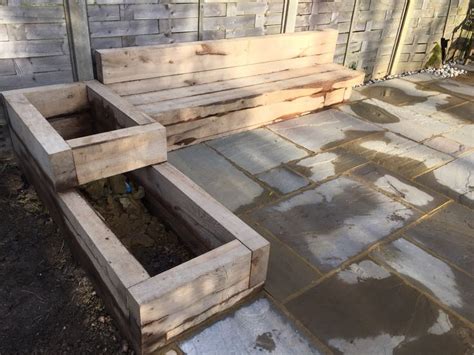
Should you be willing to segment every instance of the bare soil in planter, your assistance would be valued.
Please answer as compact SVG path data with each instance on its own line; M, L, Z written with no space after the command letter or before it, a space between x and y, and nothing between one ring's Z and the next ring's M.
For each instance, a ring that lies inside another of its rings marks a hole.
M84 185L81 190L88 201L103 218L109 227L132 254L142 265L151 276L155 275L188 261L196 256L192 251L187 248L175 233L168 228L155 216L149 213L142 201L145 195L144 189L127 180L126 175L119 175L106 179L104 179Z

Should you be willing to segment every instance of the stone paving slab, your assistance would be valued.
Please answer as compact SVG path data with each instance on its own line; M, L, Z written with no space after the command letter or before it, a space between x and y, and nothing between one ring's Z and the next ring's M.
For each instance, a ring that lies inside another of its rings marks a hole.
M412 105L425 102L431 96L440 95L440 92L436 90L430 90L423 86L416 83L401 79L393 79L365 86L357 89L359 93L367 98L377 99L396 106Z
M427 83L419 82L421 83L411 82L404 79L390 80L364 87L358 89L359 93L369 99L384 102L388 107L392 106L391 111L396 113L390 116L391 122L388 121L384 123L395 123L394 120L403 113L403 110L396 112L393 106L404 109L417 114L428 115L436 114L443 110L451 109L465 102L465 99L447 91L441 92L435 89L430 89L429 84L434 83L435 85L439 81L434 81ZM370 116L375 117L382 111L387 111L387 108L379 108Z
M270 242L270 253L268 270L265 285L265 291L269 293L276 300L282 302L290 296L318 280L322 275L315 269L308 264L303 258L293 251L286 245L273 236L261 226L253 221L249 215L242 215L241 218Z
M314 114L311 114L290 120L278 123L268 126L271 130L305 148L314 152L319 152L323 150L333 148L341 144L367 135L374 132L381 131L379 127L359 120L354 117L333 109L331 109Z
M444 258L460 268L474 276L474 211L456 203L452 203L443 208L433 215L405 231L404 235L408 238L414 241Z
M428 147L402 137L390 132L370 136L344 146L344 149L360 155L367 159L379 164L390 170L394 171L407 178L412 178L425 172L430 169L440 166L452 160L451 156L437 151Z
M454 157L457 157L465 152L470 149L474 148L474 147L467 146L455 140L451 139L442 136L438 136L427 140L423 142L423 145L427 146L436 150L450 155Z
M243 306L235 312L205 329L179 344L185 354L192 355L251 354L269 354L276 355L299 354L322 354L319 350L299 332L289 320L266 298L261 298Z
M262 128L229 136L223 138L210 141L208 145L214 148L227 158L252 174L257 174L275 167L292 160L299 159L307 155L306 151L283 139L268 129Z
M308 185L309 181L304 177L285 167L278 167L257 175L258 179L264 182L268 185L282 194L287 194Z
M292 163L293 168L315 182L320 182L341 174L355 167L363 164L367 162L367 160L357 155L340 148L338 148L318 154L314 156L308 157L296 162Z
M455 129L452 125L434 119L426 115L436 112L436 108L425 113L420 108L413 110L404 107L400 107L375 99L366 100L338 106L341 111L351 114L361 119L371 122L391 131L402 135L413 140L420 142L449 131Z
M464 317L472 322L474 321L474 278L471 277L459 271L440 259L433 256L415 245L404 239L399 239L383 247L371 255L379 261L389 266L399 273L406 277L417 286L431 294L442 303L448 307L453 309Z
M327 271L336 267L371 244L391 234L419 216L418 212L372 189L346 177L340 177L275 204L253 211L251 218L268 230L309 262L321 270Z
M387 193L406 202L407 203L425 212L429 212L443 204L449 199L433 191L429 191L424 187L417 185L375 164L371 163L358 168L351 172L351 174L373 185Z
M417 291L404 283L401 279L370 260L365 259L348 267L327 280L309 290L286 304L289 311L295 317L318 338L330 347L335 353L358 354L463 354L469 351L468 339L470 331L443 310Z
M465 102L461 105L457 105L446 110L444 110L445 113L453 116L458 119L464 123L469 124L474 124L474 102L470 101L469 102Z
M457 159L445 165L423 175L417 178L418 182L435 190L439 191L452 198L472 208L474 207L474 151Z
M472 85L458 81L450 79L445 79L447 80L442 80L427 84L424 86L429 90L433 90L450 94L469 100L474 100L474 91Z
M418 73L420 74L411 75L403 77L400 79L415 83L427 83L438 80L442 80L442 77L438 76L434 74L426 73Z
M454 141L458 142L468 149L470 149L474 147L474 124L467 126L465 126L454 131L453 131L443 134L443 136Z
M252 204L260 197L265 194L265 190L258 184L248 177L229 162L210 148L204 145L200 144L168 153L168 160L177 168L189 177L206 191L229 209L235 211L244 206Z

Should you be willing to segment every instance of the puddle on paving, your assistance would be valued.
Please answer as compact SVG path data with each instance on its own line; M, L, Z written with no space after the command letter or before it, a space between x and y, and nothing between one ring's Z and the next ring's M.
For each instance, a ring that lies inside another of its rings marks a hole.
M430 86L407 82L402 84L407 86L406 89L389 86L390 81L378 86L369 86L361 91L367 98L374 99L379 99L380 101L400 107L412 108L414 112L429 114L449 108L462 103L462 99L450 92L445 90L439 90ZM381 123L396 123L394 122L378 122ZM414 93L419 93L419 95L413 94ZM369 111L368 115L371 115Z
M454 318L446 313L426 297L407 285L400 279L372 261L367 259L354 264L287 303L290 313L306 326L314 335L326 343L335 352L349 354L380 354L384 353L409 354L431 354L435 353L448 354L461 354L468 349L473 335Z
M400 122L400 119L396 116L390 113L384 109L378 106L369 103L364 101L360 101L362 102L358 102L350 104L350 108L354 111L354 113L363 118L369 121L382 124L395 123Z
M387 86L368 86L360 91L363 95L369 98L375 98L397 106L405 104L412 104L421 103L427 101L428 96L417 96L408 94L403 90L398 88ZM416 88L422 91L429 91L418 85L416 85Z

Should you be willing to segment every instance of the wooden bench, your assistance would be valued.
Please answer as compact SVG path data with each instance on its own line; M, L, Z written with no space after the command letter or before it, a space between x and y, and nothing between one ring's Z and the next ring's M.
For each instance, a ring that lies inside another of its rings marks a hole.
M256 37L102 50L95 52L99 80L136 107L166 127L168 150L185 145L253 128L341 102L350 96L352 86L363 83L364 74L332 63L336 45L337 31L328 30Z

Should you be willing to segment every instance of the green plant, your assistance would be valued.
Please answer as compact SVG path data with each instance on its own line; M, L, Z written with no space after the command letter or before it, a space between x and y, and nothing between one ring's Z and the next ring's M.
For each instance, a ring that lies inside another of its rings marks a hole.
M425 68L429 68L431 67L438 68L442 67L442 49L439 43L435 42L435 43L431 51L431 54L428 60L425 65Z

